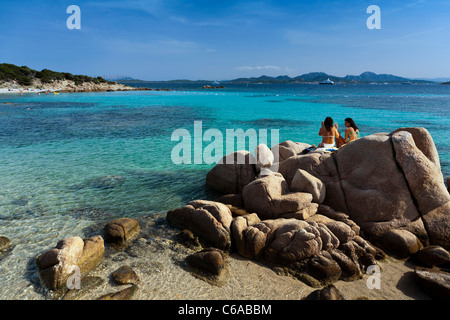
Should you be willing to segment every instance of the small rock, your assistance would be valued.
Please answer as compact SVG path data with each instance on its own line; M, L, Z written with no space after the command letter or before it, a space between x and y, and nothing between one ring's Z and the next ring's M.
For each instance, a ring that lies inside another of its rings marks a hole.
M214 248L208 248L193 254L187 257L187 262L193 267L203 272L209 273L215 275L219 275L224 268L225 263L225 259L224 254L221 250Z
M424 248L416 253L416 256L419 261L426 266L432 267L433 266L439 266L444 264L450 262L450 253L443 248L439 246L429 246Z
M123 266L119 268L119 269L112 273L112 277L116 283L120 285L129 284L133 284L137 285L140 281L140 279L136 273L133 269L127 266Z
M305 300L345 300L345 299L341 292L333 285L330 285L322 289L316 290L306 297Z
M138 221L134 219L126 218L121 218L110 222L105 226L103 232L104 232L105 242L118 245L123 245L132 240L140 233L140 226Z
M134 296L136 293L138 289L138 287L134 285L120 291L114 293L110 293L100 297L98 300L131 300Z
M432 297L438 299L443 299L447 300L450 299L450 274L440 271L432 269L427 270L417 269L414 272L416 280L423 291Z
M182 244L190 248L194 248L202 246L201 245L199 241L198 237L195 236L192 231L185 229L187 230L183 230L177 234L177 240Z
M399 259L403 259L408 257L414 254L420 250L423 246L417 237L412 233L406 230L393 229L387 232L382 239L383 246L387 253L392 255Z
M7 237L1 236L0 237L0 252L5 251L11 246L11 241Z

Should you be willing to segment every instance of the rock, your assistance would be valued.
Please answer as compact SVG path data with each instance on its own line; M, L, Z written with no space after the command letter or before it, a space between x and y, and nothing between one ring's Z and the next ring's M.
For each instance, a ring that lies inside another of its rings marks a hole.
M370 239L381 239L388 230L401 228L413 231L414 227L410 226L413 221L421 221L419 212L409 191L408 185L403 174L396 161L391 140L389 134L376 134L356 140L338 151L335 157L341 181L342 188L348 208L340 211L349 213L350 218L357 223ZM426 238L426 232L423 224L417 229ZM358 162L358 166L352 165ZM327 184L327 194L329 186Z
M330 253L325 251L321 251L320 254L314 257L308 261L308 274L318 280L323 285L327 285L335 282L341 278L342 271L339 265L332 257Z
M330 254L334 261L340 266L341 272L340 280L349 281L358 279L362 277L362 273L361 268L359 261L357 257L353 260L345 254L345 253L338 249L330 250Z
M2 236L0 236L0 253L9 249L11 245L11 242L9 238Z
M137 292L138 291L138 287L134 285L131 286L118 292L116 292L107 294L97 299L99 300L131 300Z
M244 257L251 259L261 260L271 265L284 266L316 255L322 250L331 250L339 246L339 240L329 231L325 225L312 222L308 222L295 219L281 219L261 221L255 213L244 217L238 217L233 221L232 228L233 241L236 246L238 253Z
M77 271L77 266L81 277L96 267L103 257L104 250L103 241L99 235L95 237L83 240L79 237L72 237L64 239L58 242L55 248L45 252L36 258L36 264L38 268L40 277L45 286L52 290L57 290L63 287L66 283L69 277Z
M322 289L320 289L316 290L307 296L304 300L345 300L345 299L341 292L333 285L328 285L328 286Z
M227 194L229 195L224 195L216 199L215 202L219 202L224 204L231 205L234 207L242 208L244 207L242 198L241 194Z
M301 143L294 142L290 140L288 140L274 146L271 148L272 152L276 155L277 154L279 155L278 160L281 161L285 160L296 155L301 154L302 151L310 146L309 144Z
M249 184L243 189L242 193L245 209L249 212L254 212L258 214L261 219L270 219L283 217L287 218L294 217L301 219L305 219L317 212L318 204L311 203L312 199L312 195L307 193L302 193L298 192L294 193L290 192L288 185L283 176L277 173L271 175L259 178Z
M119 285L132 284L136 285L140 282L140 278L139 277L133 269L127 266L122 266L117 270L112 273L112 277L115 282Z
M431 269L429 270L423 269L416 269L414 272L416 281L421 289L426 293L432 297L436 299L443 299L447 300L450 299L450 274L444 272Z
M179 242L188 247L193 248L200 247L201 245L198 238L189 230L182 230L177 234L177 238Z
M212 189L223 194L236 194L241 193L243 188L249 183L253 181L257 175L256 170L256 160L252 154L246 151L239 151L230 154L222 158L208 173L206 177L206 185Z
M450 262L450 253L443 248L439 246L429 246L424 248L416 253L415 257L424 265L430 267L443 265Z
M80 268L82 274L94 269L103 260L104 256L105 249L104 244L104 240L100 235L89 238L83 240L84 244L83 253L78 261L78 265Z
M447 177L446 181L447 183L447 189L450 194L450 177Z
M320 204L324 201L326 193L326 188L322 181L302 169L298 169L290 185L290 190L294 192L303 192L312 194L313 198L313 202Z
M384 236L382 240L382 244L386 251L390 254L396 257L401 259L406 258L419 251L423 246L420 242L418 238L412 233L406 230L400 230L394 229L387 232Z
M138 221L134 219L128 218L120 218L106 224L103 230L104 236L106 242L112 244L119 245L119 246L127 244L131 240L135 239L140 232L140 225Z
M432 245L438 245L443 247L448 250L450 250L450 202L447 203L429 212L421 217L427 227L428 234L429 238L429 243Z
M215 248L208 248L193 254L187 257L186 259L190 266L202 272L208 273L214 275L219 275L224 268L225 262L225 257L224 253L220 250Z
M332 221L325 224L328 229L338 238L341 243L345 243L354 238L355 237L355 233L350 226L349 226L343 222L337 221Z
M417 202L419 211L423 215L445 204L450 201L450 196L443 182L443 176L441 170L440 163L437 151L431 137L426 129L422 128L412 128L406 129L402 128L395 131L391 134L396 160L400 166L407 180L409 187L414 198Z
M230 228L232 220L232 215L230 210L225 204L217 202L201 200L197 200L188 203L186 206L172 210L167 213L167 221L176 227L188 229L211 245L220 249L227 250L231 247Z

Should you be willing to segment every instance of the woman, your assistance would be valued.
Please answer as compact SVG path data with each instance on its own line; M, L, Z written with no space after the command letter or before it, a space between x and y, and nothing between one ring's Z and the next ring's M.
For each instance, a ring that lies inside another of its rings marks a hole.
M345 131L345 137L343 143L344 144L357 140L359 137L359 129L352 118L346 118L345 121L345 127L347 128Z
M337 125L334 125L334 121L331 117L327 117L323 123L322 121L322 126L319 132L319 136L322 136L322 141L319 145L319 147L327 148L327 149L331 148L335 148L336 144L336 138L337 140L340 136L340 135L337 129Z

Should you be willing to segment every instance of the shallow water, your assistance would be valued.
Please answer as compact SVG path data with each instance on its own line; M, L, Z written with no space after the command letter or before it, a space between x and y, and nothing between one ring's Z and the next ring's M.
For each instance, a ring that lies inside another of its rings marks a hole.
M0 96L0 235L10 238L14 246L13 250L0 260L0 299L43 299L42 292L35 291L37 281L34 260L36 255L54 246L58 240L72 235L85 236L99 229L108 221L122 216L141 217L166 212L191 200L208 197L209 193L204 187L205 176L212 164L173 165L170 152L179 142L171 140L172 131L181 128L188 130L194 139L194 121L202 121L203 132L210 128L216 128L226 136L226 129L279 129L279 141L289 140L311 143L320 143L317 133L322 120L327 116L332 116L342 129L345 117L354 117L364 136L377 132L389 132L399 127L422 126L428 129L435 140L445 178L450 175L450 116L450 87L434 85L406 86L369 86L259 85L239 86L233 84L222 90L213 91L201 90L201 85L172 85L172 91L151 91L67 94L53 95Z

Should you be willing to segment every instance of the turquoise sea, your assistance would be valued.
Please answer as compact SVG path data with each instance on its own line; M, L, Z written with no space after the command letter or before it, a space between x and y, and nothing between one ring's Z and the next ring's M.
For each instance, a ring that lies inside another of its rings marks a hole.
M36 255L54 246L58 240L73 235L85 236L106 222L121 216L134 217L162 213L185 204L191 200L208 197L209 193L204 186L205 176L212 164L174 165L171 158L172 149L180 142L170 140L175 129L185 129L191 132L194 142L194 122L201 121L204 131L211 128L218 129L225 137L227 129L266 129L270 130L279 129L279 142L287 140L316 144L320 142L318 134L321 121L330 115L343 131L345 118L350 117L355 120L363 136L378 132L390 132L396 128L418 126L427 128L434 139L439 153L444 177L450 176L450 86L434 85L344 85L327 86L299 84L271 85L256 84L244 85L226 85L226 89L202 90L203 84L180 84L154 83L151 88L168 88L172 91L149 91L37 95L33 94L0 96L0 235L10 238L14 246L12 251L0 258L0 299L27 299L40 298L33 285L36 281L34 262Z

